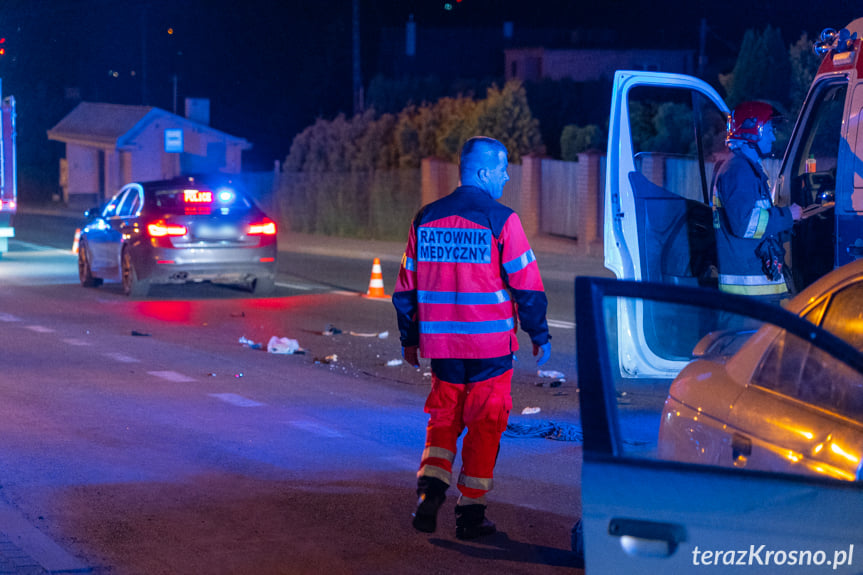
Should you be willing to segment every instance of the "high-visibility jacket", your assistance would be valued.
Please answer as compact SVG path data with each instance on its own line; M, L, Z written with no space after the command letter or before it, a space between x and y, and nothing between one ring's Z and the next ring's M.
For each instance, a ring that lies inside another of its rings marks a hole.
M768 178L760 163L748 157L741 151L734 151L728 160L718 165L713 188L713 220L716 236L719 277L719 289L726 292L755 296L772 296L787 293L785 279L771 280L764 273L761 259L756 253L756 249L766 236L779 234L793 227L793 219L788 208L774 206L771 199Z
M534 344L541 345L549 341L546 318L547 300L535 258L517 214L475 186L461 186L449 195L422 208L413 221L392 300L397 312L402 346L419 346L422 357L474 359L500 357L517 350L517 319Z

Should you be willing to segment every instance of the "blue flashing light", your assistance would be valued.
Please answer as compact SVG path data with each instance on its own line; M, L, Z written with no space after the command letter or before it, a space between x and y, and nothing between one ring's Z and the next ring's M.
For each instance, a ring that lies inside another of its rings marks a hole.
M220 202L224 203L228 203L233 202L236 196L234 190L227 188L222 188L218 190L217 195Z

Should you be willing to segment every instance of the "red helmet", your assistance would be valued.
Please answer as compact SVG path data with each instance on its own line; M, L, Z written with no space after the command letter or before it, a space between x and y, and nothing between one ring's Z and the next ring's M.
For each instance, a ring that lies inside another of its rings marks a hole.
M726 143L733 141L756 143L761 139L763 129L765 124L782 116L777 110L767 103L755 101L748 101L740 104L728 115Z

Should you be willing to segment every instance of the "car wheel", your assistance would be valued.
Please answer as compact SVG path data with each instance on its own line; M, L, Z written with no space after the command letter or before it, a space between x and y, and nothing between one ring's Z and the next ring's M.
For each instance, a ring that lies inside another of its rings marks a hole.
M251 288L252 293L257 296L265 296L271 294L275 289L275 277L271 276L257 277L252 283Z
M79 246L78 255L78 271L80 284L84 287L97 287L103 284L103 280L93 276L88 256L86 251L85 246Z
M131 297L145 297L149 289L149 281L139 279L132 260L131 255L128 249L124 249L122 256L122 279L123 293Z

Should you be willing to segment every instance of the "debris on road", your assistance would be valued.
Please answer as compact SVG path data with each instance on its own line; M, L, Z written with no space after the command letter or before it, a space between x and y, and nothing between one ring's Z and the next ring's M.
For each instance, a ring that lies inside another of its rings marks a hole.
M337 363L338 359L337 354L332 354L322 358L318 357L314 358L314 362L318 364L333 364Z
M151 335L150 333L141 332L136 330L132 330L131 333L132 336L147 337Z
M274 354L292 354L305 353L301 349L297 340L283 337L272 336L267 345L267 352Z
M551 370L538 370L536 374L540 377L556 379L565 380L565 374L559 371Z
M559 379L549 383L549 387L556 388L556 387L560 387L564 382L565 384L565 380ZM544 381L541 381L534 384L537 387L542 387L546 386Z
M329 336L335 335L343 333L342 330L335 327L332 324L328 324L323 332L322 331L320 335Z
M403 364L405 362L401 359L392 359L387 362L386 365L390 367L398 366Z
M262 349L263 345L255 342L249 339L244 336L239 338L239 344L243 345L252 349Z
M379 339L387 339L389 335L389 331L377 332L363 332L349 331L350 335L358 337L364 337L373 338L375 337Z
M526 407L522 410L521 414L524 415L530 415L538 413L542 410L538 407Z
M244 311L239 311L241 312L234 312L230 313L230 317L245 317L245 315Z
M583 432L579 426L566 423L558 423L550 421L538 421L524 424L516 423L509 423L504 433L506 437L529 438L543 438L561 441L570 441L583 442Z

